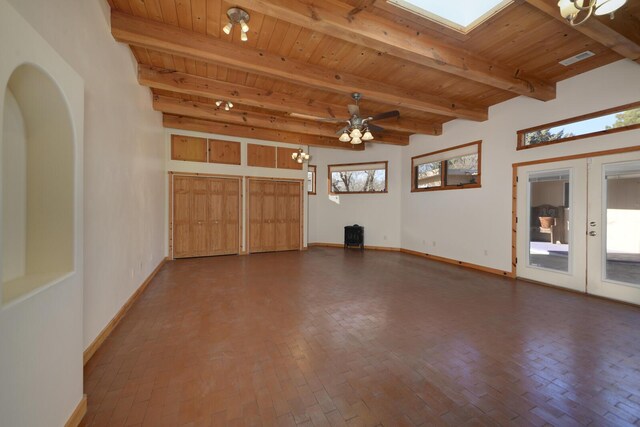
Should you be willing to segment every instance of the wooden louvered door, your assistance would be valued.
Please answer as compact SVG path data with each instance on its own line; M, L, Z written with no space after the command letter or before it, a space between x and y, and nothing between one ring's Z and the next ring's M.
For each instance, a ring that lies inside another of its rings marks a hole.
M173 258L196 257L239 253L240 199L240 180L229 178L214 178L187 176L174 176L173 187Z
M277 182L275 185L275 204L276 208L275 225L275 235L276 245L275 250L280 251L289 250L289 241L288 237L289 231L289 205L288 200L289 182Z
M262 180L251 179L249 183L249 253L295 250L300 250L302 194L301 182Z
M288 208L288 247L290 250L295 249L299 250L302 244L301 240L302 212L302 185L299 183L294 183L290 182L288 188L287 200Z

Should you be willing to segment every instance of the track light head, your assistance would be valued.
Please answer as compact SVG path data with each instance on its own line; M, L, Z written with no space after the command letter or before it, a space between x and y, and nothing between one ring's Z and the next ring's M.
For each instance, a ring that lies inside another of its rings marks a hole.
M241 27L241 41L247 41L249 37L245 34L249 31L249 27L247 23L250 19L250 15L244 10L236 7L232 7L227 10L227 14L229 21L223 28L223 30L227 35L231 34L234 25L237 24Z

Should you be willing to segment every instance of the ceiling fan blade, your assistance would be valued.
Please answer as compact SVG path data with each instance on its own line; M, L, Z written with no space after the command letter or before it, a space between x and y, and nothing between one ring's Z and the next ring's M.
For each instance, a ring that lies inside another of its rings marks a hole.
M367 126L370 131L373 132L380 132L384 131L384 128L381 127L373 124L368 124Z
M343 133L348 130L349 126L348 124L346 127L345 125L345 127L341 129L336 132L336 135L339 135Z
M395 110L394 110L375 115L369 118L368 121L377 120L381 120L390 118L397 117L400 115L399 111Z
M348 120L347 119L339 118L320 118L322 119L317 119L318 122L322 122L339 123L348 122Z
M354 104L351 104L347 106L349 113L352 117L354 115L358 116L360 115L360 111L359 106Z

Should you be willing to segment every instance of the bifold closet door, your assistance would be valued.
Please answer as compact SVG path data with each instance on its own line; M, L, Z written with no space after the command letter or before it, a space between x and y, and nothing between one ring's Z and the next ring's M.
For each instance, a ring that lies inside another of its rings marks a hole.
M262 252L296 250L300 250L302 196L301 183L297 182L262 180L249 180L249 253Z
M174 176L173 187L173 257L178 258L233 254L239 253L240 199L240 181L236 179L183 176Z

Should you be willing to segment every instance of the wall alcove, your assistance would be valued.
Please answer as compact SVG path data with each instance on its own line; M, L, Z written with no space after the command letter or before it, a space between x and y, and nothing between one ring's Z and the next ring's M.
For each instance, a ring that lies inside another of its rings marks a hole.
M34 65L24 64L15 69L8 82L4 98L3 127L0 143L1 152L2 214L2 303L5 304L59 279L72 272L74 267L74 131L66 101L58 86L50 76Z

